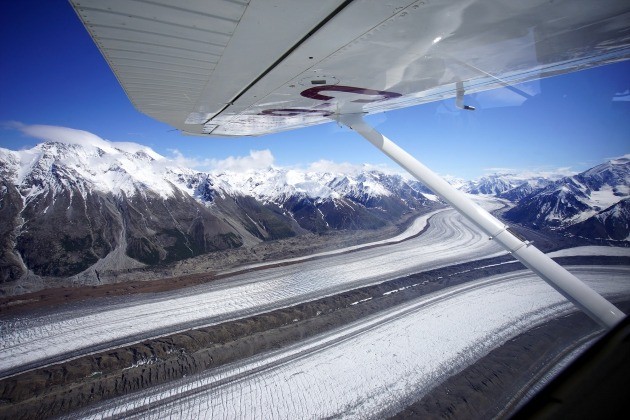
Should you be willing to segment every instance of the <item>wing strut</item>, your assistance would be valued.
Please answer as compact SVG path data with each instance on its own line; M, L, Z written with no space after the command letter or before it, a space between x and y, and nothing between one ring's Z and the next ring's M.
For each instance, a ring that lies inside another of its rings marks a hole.
M496 241L516 258L593 319L605 328L611 328L626 316L616 307L557 263L528 242L520 239L511 232L507 226L451 185L364 121L362 114L335 115L338 122L349 127L364 137L371 143L396 162L478 227L492 239Z

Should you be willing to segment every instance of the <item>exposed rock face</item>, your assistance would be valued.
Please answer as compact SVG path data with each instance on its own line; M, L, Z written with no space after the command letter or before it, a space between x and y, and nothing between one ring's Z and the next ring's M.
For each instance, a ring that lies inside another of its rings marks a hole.
M132 154L119 151L115 153L98 148L56 143L44 143L26 157L15 153L4 153L2 211L4 216L2 225L3 235L2 280L7 281L13 280L28 270L39 276L67 277L86 270L120 246L124 246L126 255L144 264L164 263L201 254L207 252L240 246L243 242L235 230L213 213L211 209L173 186L168 193L144 185L123 168L130 162L138 166L151 163L154 159L145 153ZM99 177L105 177L113 171L113 187L109 191L98 184ZM99 157L108 165L105 171L90 164ZM17 157L27 161L25 166Z
M14 247L20 228L20 219L19 215L22 208L22 199L16 187L2 178L0 181L0 283L16 280L25 274L25 268L18 253L15 252Z
M26 266L38 275L64 276L80 272L104 257L115 248L121 227L120 216L117 211L116 204L110 199L91 193L83 196L74 189L69 189L57 194L49 191L37 199L28 200L20 215L24 222L14 248L20 253Z
M150 188L142 188L142 184L124 177L129 174L122 168L126 162L101 149L57 143L44 143L28 153L3 152L2 191L2 267L2 281L13 281L29 270L40 276L66 277L82 272L122 245L129 257L146 264L162 263L196 255L200 253L242 245L239 236L205 206L174 187L169 195L161 195ZM104 174L90 164L92 160L99 157L108 165L105 172L114 172L113 179L121 183L109 191L93 181ZM150 162L152 157L141 154L135 155L118 151L124 158L139 165Z
M173 188L173 196L163 199L150 192L119 200L119 211L126 233L127 242L126 253L131 257L146 264L157 264L192 257L203 253L241 246L242 240L235 230L213 213L210 209L179 190Z

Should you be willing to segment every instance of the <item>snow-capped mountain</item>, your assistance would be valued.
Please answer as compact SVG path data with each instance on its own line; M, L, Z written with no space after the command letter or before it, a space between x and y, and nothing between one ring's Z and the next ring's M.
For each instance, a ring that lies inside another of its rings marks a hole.
M509 176L493 174L480 178L475 181L470 181L461 187L462 191L472 194L493 195L497 196L507 191L512 189L516 186L510 178Z
M423 192L427 189L416 181L410 181L398 175L389 175L376 171L368 171L351 174L334 174L330 172L317 172L275 168L269 168L266 170L242 174L229 172L217 174L216 178L231 188L232 194L253 197L259 202L275 205L287 211L302 227L315 232L320 232L330 229L378 228L384 225L386 221L397 218L411 210L417 210L430 204Z
M505 213L505 217L510 220L541 228L564 229L574 226L570 231L581 231L580 226L591 226L591 232L600 232L598 237L616 239L624 233L617 230L620 224L613 221L624 217L627 204L620 203L630 197L630 154L620 158L609 161L579 174L556 181L544 188L534 191L519 202L516 206Z
M181 174L169 166L165 159L149 149L126 144L112 144L96 138L84 145L48 142L24 151L0 150L2 216L2 255L0 259L1 279L5 281L17 278L28 269L39 275L62 277L77 273L96 265L102 268L129 268L184 258L202 253L242 245L243 237L226 221L174 183Z
M567 231L579 236L590 238L604 238L619 241L630 241L630 198L625 198L617 203L589 218L583 221L570 226Z
M170 262L218 250L250 245L266 240L338 229L365 229L382 227L403 215L432 204L423 194L419 183L374 171L345 174L300 171L274 168L246 173L204 173L181 167L146 147L125 143L110 143L86 132L82 142L45 142L29 150L15 151L0 149L0 282L15 280L29 270L37 275L64 277L90 270L123 269Z
M538 191L539 191L555 182L552 179L540 177L535 177L517 182L517 186L497 194L497 197L509 200L516 203Z
M506 199L515 202L528 195L547 186L560 177L556 176L552 178L535 175L527 175L507 173L491 174L472 181L459 184L458 188L463 191L471 194L490 195Z

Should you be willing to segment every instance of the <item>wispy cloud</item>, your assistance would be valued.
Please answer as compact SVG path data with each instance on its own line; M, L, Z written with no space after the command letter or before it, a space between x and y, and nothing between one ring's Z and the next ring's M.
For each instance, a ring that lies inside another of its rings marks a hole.
M214 171L221 172L225 171L238 172L246 172L250 170L257 170L264 169L275 166L275 158L272 152L268 149L262 150L250 150L249 154L245 156L231 156L224 159L202 158L186 156L179 149L168 149L171 154L168 158L179 166L191 168L202 171ZM336 162L328 160L320 160L309 164L284 167L288 169L305 170L311 172L325 172L347 174L351 175L368 170L376 170L390 174L407 174L400 169L394 169L384 164L377 165L367 164L356 164L345 162Z
M117 153L121 151L132 153L142 150L164 164L174 163L178 166L203 171L224 171L243 172L263 169L273 166L276 158L270 150L251 150L247 156L230 156L224 159L220 159L205 157L188 156L178 149L167 149L170 154L166 160L147 146L131 142L111 142L87 131L67 127L44 125L30 125L15 121L0 122L1 128L18 131L27 136L44 141L53 141L77 145L98 147L110 153ZM339 163L323 160L307 165L309 171L353 173L368 169L373 169L392 172L384 165L361 165L346 163Z
M630 159L630 154L624 154L624 155L613 157L608 157L604 159L606 160L617 160L626 159Z
M211 166L213 159L201 159L194 157L189 157L184 155L180 150L176 149L166 149L172 154L166 157L171 161L174 162L179 166L201 170L206 170Z
M37 139L45 141L52 141L67 144L76 144L76 145L97 147L110 153L118 153L122 151L130 153L135 153L139 151L143 151L158 161L164 158L149 147L141 144L130 142L112 142L104 139L92 133L82 130L67 127L46 125L29 125L14 121L2 123L2 128L19 131L25 135Z
M213 169L220 170L242 172L249 170L268 168L274 164L275 159L271 151L267 149L263 150L251 150L248 156L239 156L235 157L231 156L222 160L213 160Z
M14 121L9 121L2 124L3 128L8 129L16 130L21 132L25 135L38 139L48 141L55 141L68 144L89 145L105 148L111 148L111 143L104 140L98 136L89 132L81 130L66 127L45 125L29 125Z
M194 157L185 156L182 152L177 149L168 149L172 155L170 159L180 166L206 171L223 171L244 172L251 170L265 169L274 165L275 158L270 150L251 150L247 156L230 156L224 159L205 158L201 159Z
M383 165L361 164L354 164L346 162L342 162L340 163L328 160L319 160L308 165L306 169L313 172L324 172L348 174L353 174L368 170L377 170L385 173L394 174L399 174L403 172L402 170L392 170L389 166L382 164Z
M613 96L612 101L618 101L625 102L630 101L630 90L626 89L625 91L620 92L616 92Z
M547 167L541 168L518 168L496 167L490 167L488 168L484 168L485 175L497 174L502 175L510 175L516 178L521 178L525 179L529 178L542 177L552 179L557 179L568 176L572 176L579 172L569 167L565 167L551 168Z

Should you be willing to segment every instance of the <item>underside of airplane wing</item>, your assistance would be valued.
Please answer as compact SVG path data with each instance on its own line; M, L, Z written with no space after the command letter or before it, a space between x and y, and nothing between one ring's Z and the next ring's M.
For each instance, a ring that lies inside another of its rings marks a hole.
M630 3L622 0L536 0L521 2L498 0L387 0L329 0L307 1L285 0L191 0L175 2L164 0L69 0L135 106L143 113L191 134L230 136L259 135L328 122L336 115L348 113L376 113L472 93L627 59L630 55Z

